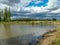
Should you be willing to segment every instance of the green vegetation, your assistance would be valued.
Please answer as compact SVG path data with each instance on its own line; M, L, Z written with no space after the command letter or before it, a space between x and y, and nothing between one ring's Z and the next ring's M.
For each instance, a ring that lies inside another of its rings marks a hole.
M26 18L22 18L22 19L10 20L13 21L56 21L56 19L55 18L51 19L36 19Z
M8 11L7 8L5 8L4 13L4 21L10 21L10 8Z
M56 38L52 43L52 45L60 45L60 26L58 26L56 34Z
M0 21L2 21L2 18L3 12L4 11L0 10Z
M5 8L3 12L3 10L1 11L0 12L0 21L2 21L9 22L10 20L11 12L10 14L10 9Z

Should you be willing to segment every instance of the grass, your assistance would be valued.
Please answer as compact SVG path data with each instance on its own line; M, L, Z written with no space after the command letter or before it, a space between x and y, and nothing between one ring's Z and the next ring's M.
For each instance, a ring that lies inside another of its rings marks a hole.
M56 39L52 42L52 45L60 45L60 26L58 26L57 29L56 35Z
M17 24L15 23L24 24L39 24L48 25L55 24L60 21L11 21L9 22L0 22L0 23L4 23L2 24L7 23L12 23Z

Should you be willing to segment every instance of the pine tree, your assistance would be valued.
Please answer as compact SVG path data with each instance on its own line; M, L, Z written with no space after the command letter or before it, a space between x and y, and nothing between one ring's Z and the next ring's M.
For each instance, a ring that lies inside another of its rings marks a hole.
M1 18L0 16L0 20L1 22Z
M9 9L5 8L4 13L4 21L8 21L6 22L10 21L10 15L11 17L10 8Z
M0 10L0 21L2 21L3 10Z
M4 13L4 21L7 21L7 8L5 8Z
M1 20L1 11L0 13L0 22Z
M8 15L7 16L7 20L10 21L10 15L11 17L10 9L10 7L7 13Z

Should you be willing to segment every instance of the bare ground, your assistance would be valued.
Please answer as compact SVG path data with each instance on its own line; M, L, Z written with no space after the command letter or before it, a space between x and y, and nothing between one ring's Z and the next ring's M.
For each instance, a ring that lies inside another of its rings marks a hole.
M41 43L36 44L38 45L52 45L52 42L55 40L56 36L56 31L52 31L54 32L49 32L43 36L43 37L40 41Z

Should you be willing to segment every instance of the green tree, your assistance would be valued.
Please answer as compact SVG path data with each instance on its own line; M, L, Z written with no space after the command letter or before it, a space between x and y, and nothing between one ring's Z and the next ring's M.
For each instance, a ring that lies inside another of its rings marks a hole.
M0 20L1 22L1 18L0 16Z
M0 21L2 21L3 11L4 10L0 10Z
M4 21L7 21L7 8L5 8L4 13Z
M54 19L53 17L53 21L56 21L55 17Z
M10 9L10 7L7 13L7 21L10 21L10 15L11 17Z
M0 22L1 20L1 11L0 13Z
M10 12L10 7L9 9L5 8L4 13L4 21L10 21L10 17L11 13Z

